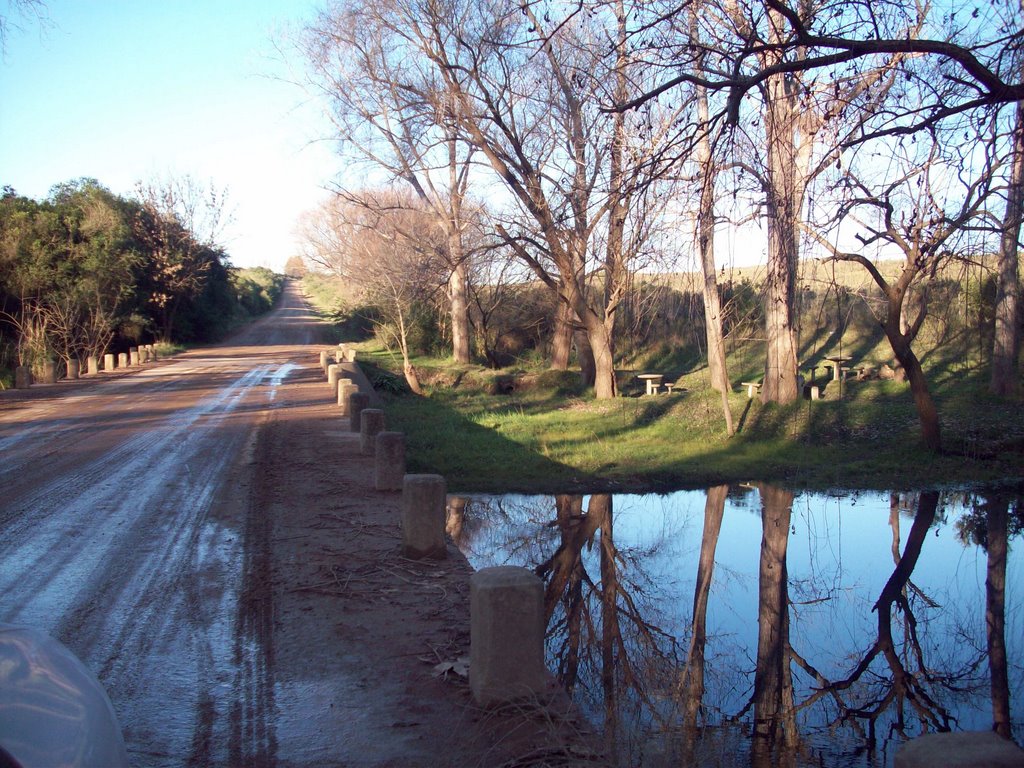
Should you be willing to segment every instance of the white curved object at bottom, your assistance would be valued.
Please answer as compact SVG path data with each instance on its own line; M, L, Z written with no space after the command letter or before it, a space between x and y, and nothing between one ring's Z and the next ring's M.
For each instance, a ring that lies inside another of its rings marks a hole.
M121 732L111 703L102 686L91 672L61 643L37 630L0 624L0 767L41 768L58 765L70 768L128 768L129 764Z

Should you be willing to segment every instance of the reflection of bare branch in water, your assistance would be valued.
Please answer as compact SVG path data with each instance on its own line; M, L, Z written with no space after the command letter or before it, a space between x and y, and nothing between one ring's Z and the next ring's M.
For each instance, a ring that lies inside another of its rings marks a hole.
M651 690L657 671L676 668L675 639L644 618L634 593L639 588L627 586L619 570L623 561L615 545L612 497L606 494L592 495L586 513L582 513L582 496L556 496L557 523L562 540L556 551L535 569L546 582L545 608L548 621L548 637L559 643L553 650L559 678L570 692L587 679L599 680L608 748L613 751L619 722L625 712L627 699L650 715L658 716L658 707ZM583 556L597 542L598 548L599 583L589 572ZM593 671L589 674L583 672L584 664Z
M917 621L907 596L911 575L917 563L928 531L935 520L938 501L938 492L921 493L917 511L902 556L898 555L899 538L898 511L895 504L892 518L895 567L872 610L877 612L877 638L845 680L829 682L810 666L806 667L819 683L820 689L800 705L802 709L823 696L830 696L839 706L841 720L859 719L867 724L870 739L874 743L876 722L891 709L895 719L890 729L905 733L907 704L920 721L933 730L948 731L953 717L934 699L925 685L934 680L928 675L917 630ZM872 675L868 686L861 689L858 697L862 700L856 705L844 704L840 693L851 688L865 677L874 660L880 657L886 661L889 675ZM904 615L906 637L909 653L919 671L909 670L893 637L893 614L894 608Z

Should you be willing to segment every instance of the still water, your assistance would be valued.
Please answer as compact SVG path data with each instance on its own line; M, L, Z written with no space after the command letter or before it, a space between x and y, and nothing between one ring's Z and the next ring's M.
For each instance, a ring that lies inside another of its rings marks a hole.
M926 731L1000 729L1021 741L1024 736L1024 612L1024 567L1017 552L1024 521L1020 492L800 493L756 483L661 495L450 497L448 530L475 568L517 564L534 570L544 579L548 664L604 737L621 766L891 766L898 745Z

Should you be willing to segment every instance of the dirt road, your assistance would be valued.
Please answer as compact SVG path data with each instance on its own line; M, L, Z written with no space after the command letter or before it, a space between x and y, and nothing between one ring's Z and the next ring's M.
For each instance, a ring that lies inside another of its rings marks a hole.
M277 309L223 346L192 352L129 373L0 394L0 622L38 627L63 641L98 675L114 703L133 764L152 766L444 766L512 764L525 753L564 765L577 728L574 721L532 711L481 712L472 707L464 680L434 675L435 665L468 654L468 567L455 550L443 564L410 562L398 556L398 495L372 490L372 461L358 454L358 438L339 415L317 364L322 329L292 286Z

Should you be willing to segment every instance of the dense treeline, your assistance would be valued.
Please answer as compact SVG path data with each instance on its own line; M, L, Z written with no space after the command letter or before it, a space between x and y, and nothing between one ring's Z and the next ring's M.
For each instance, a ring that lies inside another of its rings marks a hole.
M0 374L7 378L15 365L26 365L38 370L47 360L68 361L125 349L144 342L182 343L215 341L241 321L270 309L280 291L283 278L266 269L238 270L229 266L226 253L208 236L202 238L177 210L182 187L163 186L161 194L147 194L140 188L139 199L120 197L90 178L54 186L46 200L36 201L5 187L0 198Z

